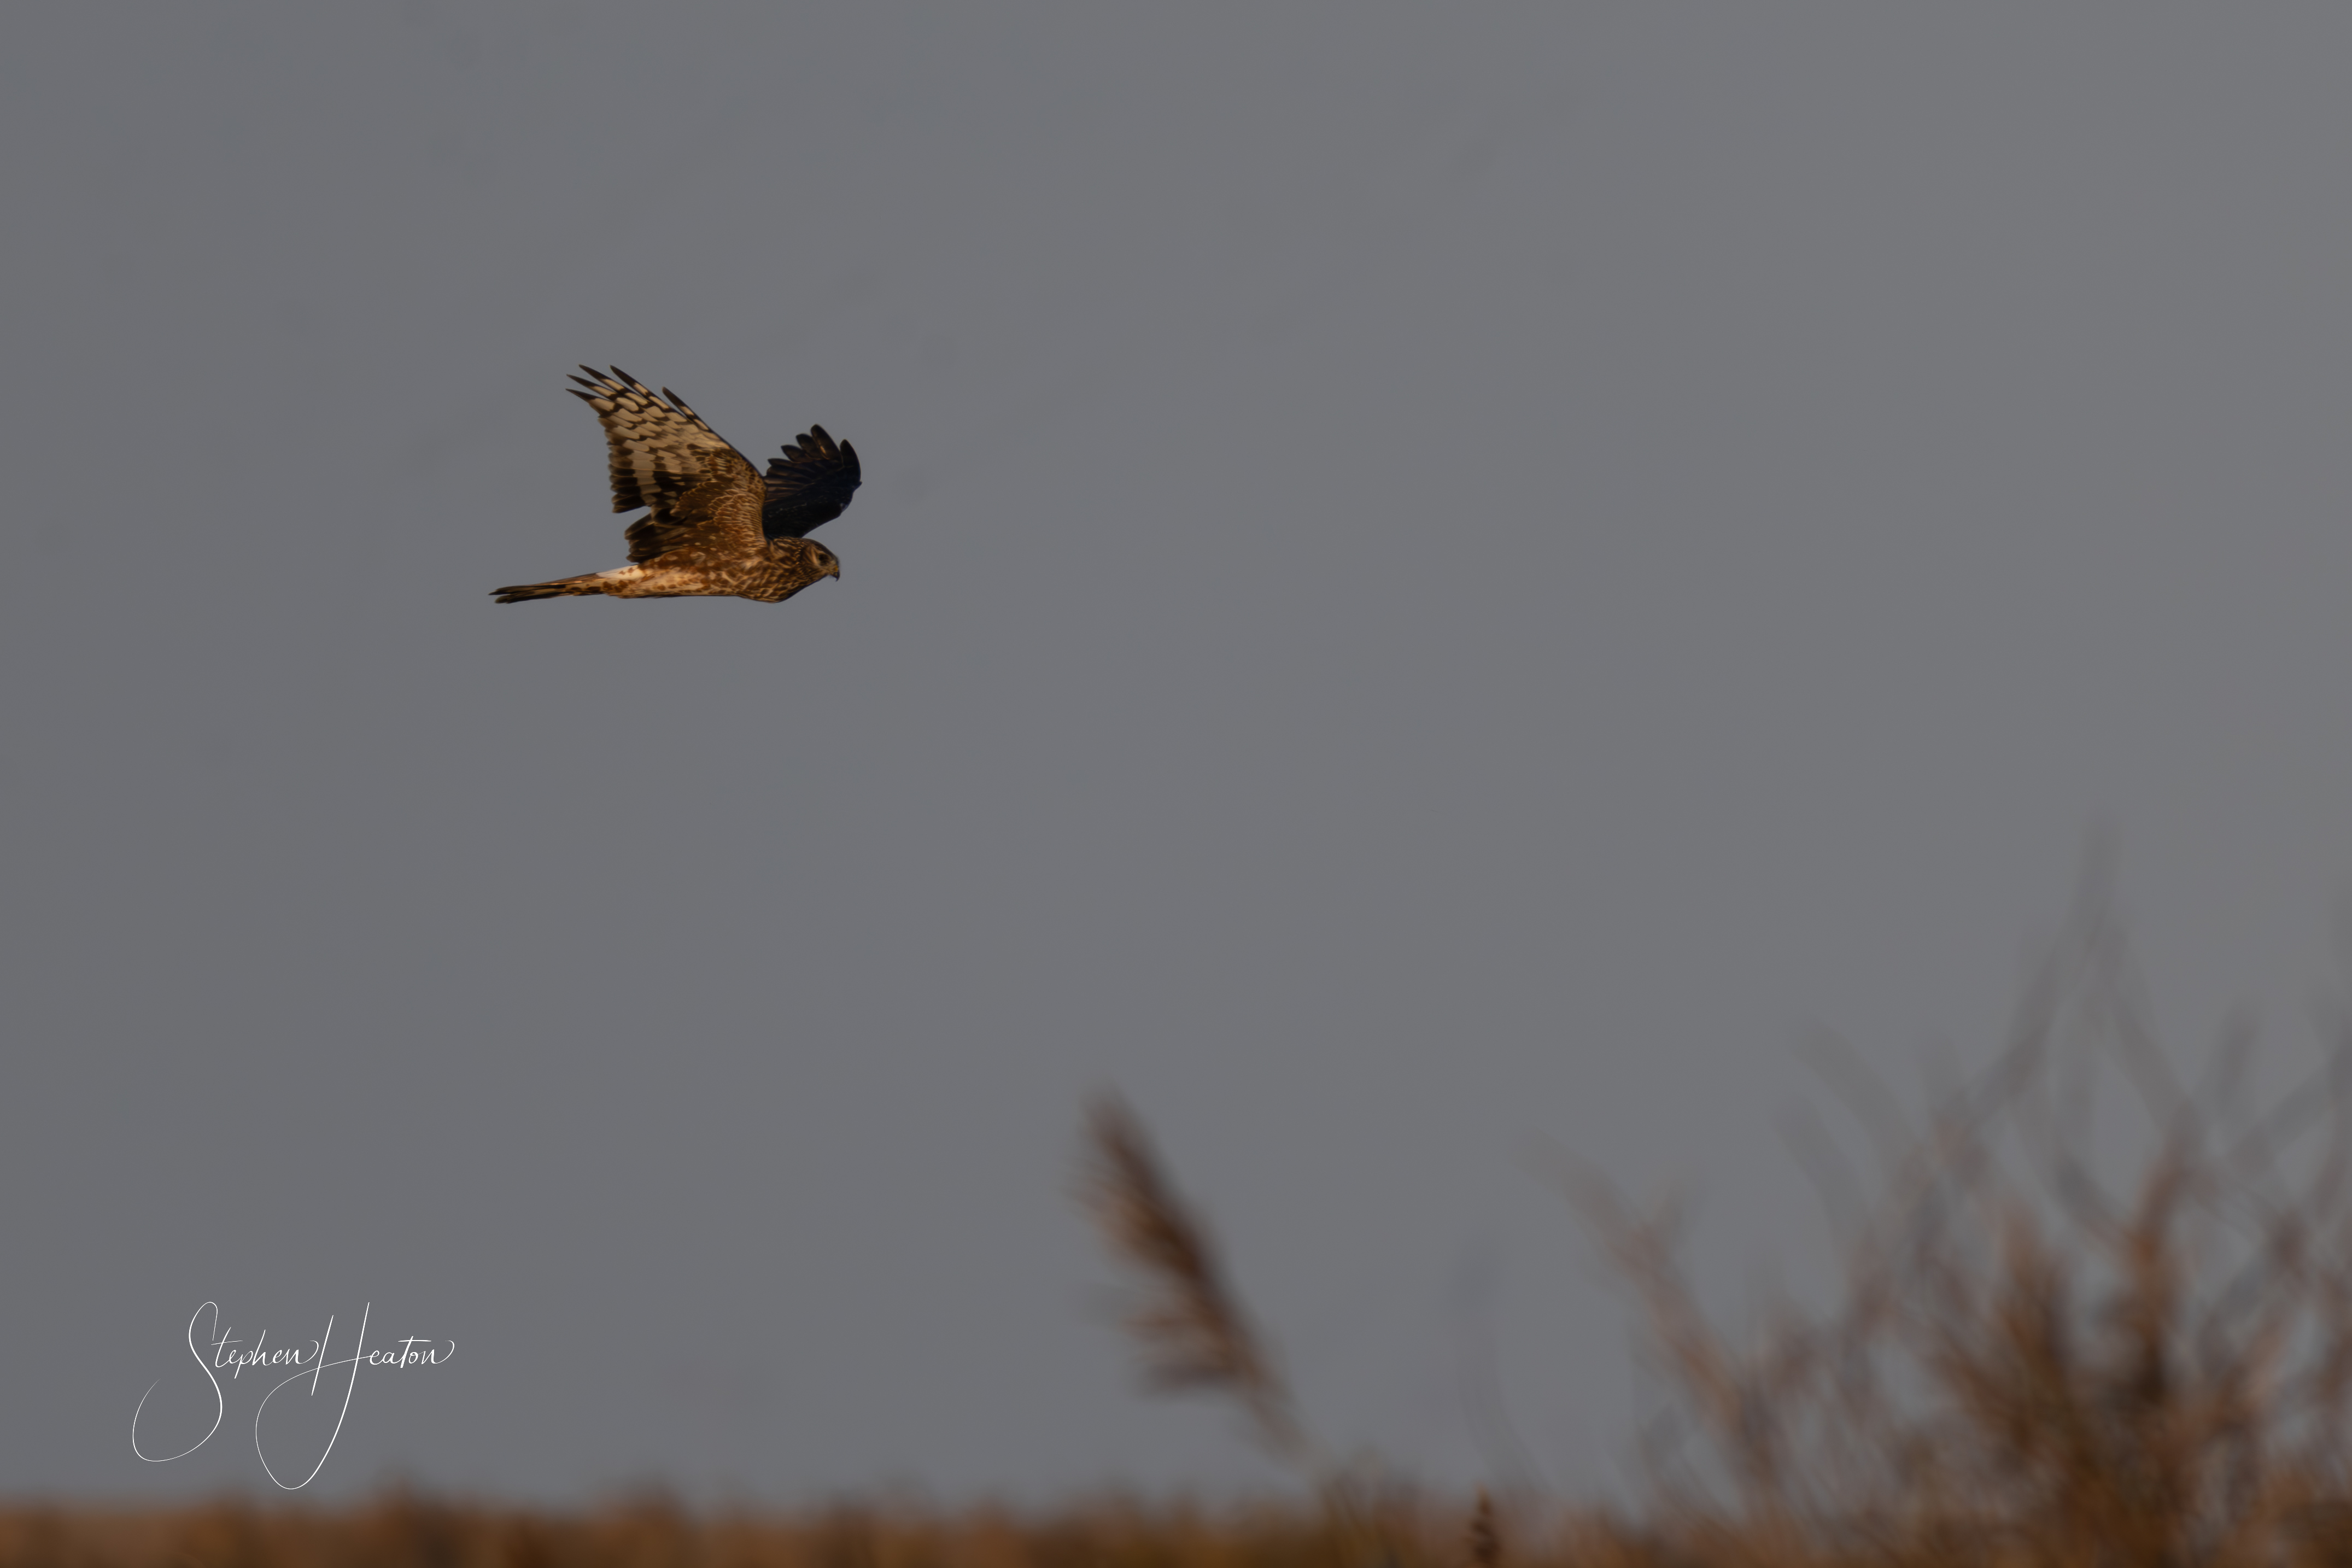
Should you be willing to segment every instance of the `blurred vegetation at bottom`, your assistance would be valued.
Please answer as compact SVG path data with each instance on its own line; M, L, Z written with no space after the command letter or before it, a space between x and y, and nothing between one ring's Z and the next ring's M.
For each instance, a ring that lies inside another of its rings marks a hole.
M1038 1513L984 1507L947 1513L911 1504L845 1504L793 1515L697 1513L663 1501L636 1501L579 1513L553 1514L396 1494L349 1510L258 1509L237 1501L176 1510L110 1510L84 1506L18 1507L0 1512L0 1563L11 1568L1202 1568L1286 1564L1360 1565L1360 1548L1312 1504L1208 1507L1105 1500ZM1469 1507L1440 1507L1402 1498L1370 1506L1387 1555L1402 1568L1469 1562ZM1659 1560L1636 1545L1612 1546L1588 1526L1585 1539L1511 1552L1517 1563L1635 1563Z
M2352 1563L2352 1008L2315 1072L2271 1097L2253 1094L2249 1032L2226 1038L2201 1079L2183 1079L2156 1041L2139 978L2097 889L2024 987L2005 1047L1988 1068L1906 1107L1847 1054L1826 1064L1860 1137L1800 1139L1843 1245L1837 1270L1742 1331L1724 1328L1684 1270L1677 1205L1639 1203L1562 1150L1553 1171L1636 1308L1663 1407L1639 1436L1645 1493L1619 1511L1421 1497L1335 1463L1294 1396L1279 1354L1138 1114L1115 1099L1096 1106L1083 1195L1132 1287L1127 1324L1152 1383L1232 1400L1259 1443L1306 1483L1297 1503L1220 1507L1105 1500L1035 1512L865 1503L781 1515L694 1514L656 1500L564 1516L395 1495L342 1512L215 1506L128 1512L63 1505L0 1509L0 1568L1240 1568L1274 1563L1360 1568L1584 1564L1596 1568L2298 1568Z
M1836 1568L1872 1563L2140 1563L2125 1542L2116 1553L2036 1550L2028 1542L1991 1552L1926 1541L1830 1542L1692 1516L1660 1530L1601 1513L1528 1515L1498 1521L1471 1504L1399 1498L1343 1526L1307 1502L1212 1507L1111 1500L1030 1513L985 1506L952 1512L904 1504L842 1504L795 1514L698 1513L665 1501L636 1501L560 1515L397 1493L344 1510L263 1509L237 1500L177 1509L110 1510L89 1505L27 1505L0 1510L0 1568L1699 1568L1711 1564ZM2352 1517L2329 1530L2301 1533L2262 1561L2287 1567L2352 1563ZM1379 1544L1368 1552L1362 1531L1369 1526Z

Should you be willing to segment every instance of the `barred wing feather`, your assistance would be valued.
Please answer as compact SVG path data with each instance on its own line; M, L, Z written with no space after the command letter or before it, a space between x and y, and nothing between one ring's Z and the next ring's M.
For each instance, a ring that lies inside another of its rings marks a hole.
M761 490L758 469L667 388L658 395L614 366L608 374L583 365L588 375L571 378L588 390L572 393L592 406L607 436L614 511L649 510L626 529L630 562L641 563L687 545L698 545L714 556L746 554L759 550L764 541L755 523Z

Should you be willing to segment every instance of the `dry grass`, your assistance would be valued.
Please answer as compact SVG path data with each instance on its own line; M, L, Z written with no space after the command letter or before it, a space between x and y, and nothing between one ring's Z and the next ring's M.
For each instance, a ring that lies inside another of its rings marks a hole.
M1139 1120L1121 1100L1107 1097L1096 1102L1089 1122L1089 1165L1084 1196L1113 1253L1126 1264L1139 1288L1125 1316L1151 1386L1165 1392L1202 1391L1225 1394L1241 1406L1263 1447L1309 1479L1319 1496L1328 1552L1346 1563L1395 1561L1402 1551L1382 1534L1388 1518L1369 1493L1370 1482L1336 1468L1297 1418L1295 1403L1273 1352L1234 1293L1207 1226L1181 1199Z
M1989 1071L1937 1097L1916 1122L1847 1064L1846 1091L1874 1149L1867 1169L1829 1165L1828 1187L1848 1214L1841 1285L1826 1309L1781 1309L1763 1332L1736 1339L1711 1321L1678 1265L1674 1213L1643 1214L1597 1173L1562 1160L1568 1190L1640 1304L1672 1398L1647 1450L1655 1488L1647 1529L1694 1560L2229 1566L2352 1559L2346 1436L2352 1394L2352 1215L2345 1052L2263 1111L2243 1111L2248 1042L2227 1041L2202 1086L2179 1082L2149 1030L2141 988L2103 900L2092 898L2026 989L2005 1051ZM2124 1097L2137 1126L2103 1127L2095 1111Z
M844 1505L785 1518L700 1516L656 1501L585 1513L552 1515L394 1496L361 1509L333 1511L257 1510L237 1504L119 1514L93 1509L0 1510L0 1568L1351 1568L1360 1562L1318 1510L1262 1507L1214 1510L1108 1500L1039 1515L983 1509L944 1514L908 1505ZM1398 1568L1458 1568L1463 1562L1459 1513L1390 1500L1377 1523ZM1594 1558L1557 1555L1513 1559L1532 1568Z
M1478 1492L1466 1531L1465 1561L1472 1568L1498 1568L1503 1560L1503 1544L1500 1528L1490 1497L1483 1489Z
M1141 1350L1148 1381L1162 1391L1201 1390L1229 1394L1245 1410L1259 1441L1279 1459L1319 1470L1316 1447L1298 1422L1294 1402L1272 1353L1234 1295L1207 1229L1181 1199L1165 1173L1141 1123L1121 1100L1105 1097L1093 1109L1089 1125L1091 1163L1084 1194L1109 1246L1141 1283L1140 1298L1127 1312L1126 1324Z
M1561 1180L1640 1309L1666 1407L1643 1445L1654 1489L1636 1510L1542 1512L1433 1503L1334 1472L1307 1432L1269 1342L1242 1306L1202 1217L1183 1201L1131 1110L1105 1101L1090 1121L1086 1201L1136 1289L1126 1321L1151 1384L1232 1398L1261 1442L1315 1482L1313 1504L1213 1510L1108 1500L1042 1514L851 1505L784 1517L694 1516L657 1501L561 1517L399 1497L339 1513L220 1507L131 1513L37 1508L0 1510L0 1568L925 1568L932 1564L1250 1568L1258 1564L1475 1568L1841 1568L1865 1563L1978 1568L2255 1568L2352 1561L2352 1087L2340 1045L2325 1072L2252 1110L2244 1041L2228 1041L2202 1084L2181 1083L2154 1043L2137 984L2102 900L2092 900L2027 988L2004 1051L1987 1072L1934 1096L1916 1117L1849 1063L1834 1075L1868 1146L1862 1165L1839 1163L1824 1136L1806 1143L1843 1224L1843 1268L1820 1306L1783 1306L1749 1334L1723 1329L1682 1271L1675 1212L1643 1208L1600 1173L1561 1155ZM2100 1120L2120 1099L2134 1109L2131 1128Z
M1759 1332L1734 1334L1709 1314L1681 1266L1675 1209L1644 1212L1600 1173L1560 1154L1561 1182L1640 1307L1666 1406L1643 1445L1652 1490L1637 1516L1573 1520L1550 1532L1577 1560L1771 1564L1885 1563L2236 1568L2352 1557L2352 1107L2341 1040L2324 1070L2259 1111L2244 1111L2248 1041L2226 1040L2203 1084L2183 1084L2157 1044L2119 932L2095 884L2021 997L2005 1050L1981 1076L1937 1094L1916 1120L1849 1059L1835 1066L1870 1149L1865 1169L1836 1162L1825 1138L1808 1144L1843 1229L1843 1272L1824 1307L1780 1306ZM1254 1346L1199 1221L1177 1202L1129 1112L1097 1117L1097 1156L1126 1149L1102 1210L1114 1247L1160 1289L1155 1309L1132 1320L1140 1345L1181 1384L1222 1388L1250 1404L1264 1355L1181 1351L1224 1334ZM1482 1500L1461 1560L1496 1562L1501 1540ZM2135 1109L2135 1126L2102 1125L2098 1111L2121 1098Z

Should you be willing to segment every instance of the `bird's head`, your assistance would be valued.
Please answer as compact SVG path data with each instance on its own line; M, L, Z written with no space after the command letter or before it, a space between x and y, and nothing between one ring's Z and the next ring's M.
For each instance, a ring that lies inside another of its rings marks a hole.
M797 553L806 568L818 576L840 577L840 563L836 556L823 544L805 539L788 541L776 541L780 552L789 546L797 546Z

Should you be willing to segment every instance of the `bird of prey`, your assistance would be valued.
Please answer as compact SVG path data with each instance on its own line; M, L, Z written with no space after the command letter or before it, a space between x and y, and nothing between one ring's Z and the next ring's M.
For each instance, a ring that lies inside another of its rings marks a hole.
M831 552L805 536L845 510L862 479L856 448L815 426L771 461L765 477L667 387L659 396L614 366L609 375L583 365L587 376L571 377L587 390L566 388L593 409L607 437L614 512L649 509L625 530L631 564L610 571L493 590L499 605L554 597L602 595L624 598L713 595L780 603L823 577L840 578L839 563Z

